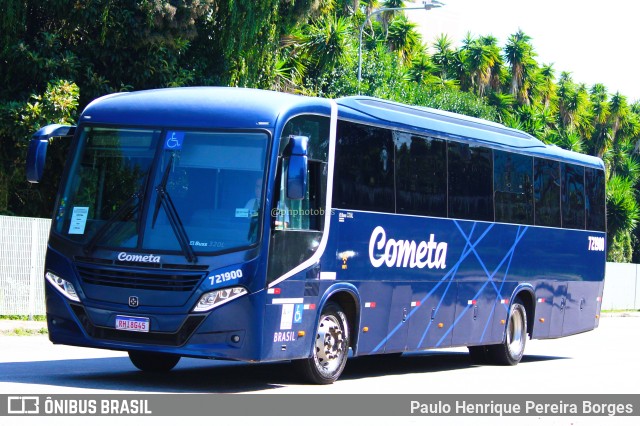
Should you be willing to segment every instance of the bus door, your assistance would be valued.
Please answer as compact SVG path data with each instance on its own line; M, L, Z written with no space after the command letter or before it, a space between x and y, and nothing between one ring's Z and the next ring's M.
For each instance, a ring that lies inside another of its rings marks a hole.
M450 347L452 334L448 331L454 320L457 286L455 281L443 281L439 282L422 282L413 284L413 294L411 305L407 343L407 350L413 350L440 347Z

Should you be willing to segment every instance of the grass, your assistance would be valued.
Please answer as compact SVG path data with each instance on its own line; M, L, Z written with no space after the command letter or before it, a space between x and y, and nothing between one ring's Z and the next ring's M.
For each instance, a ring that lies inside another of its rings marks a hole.
M46 327L41 327L43 328L37 329L17 328L9 330L0 330L0 335L7 336L34 336L47 335L48 331Z
M38 324L32 324L36 326L34 328L31 323L29 327L19 326L24 324L15 323L17 324L13 328L10 321L9 323L9 327L5 329L0 329L0 336L36 336L47 335L48 333L46 326L42 327L38 327ZM0 320L17 321L42 322L46 321L46 315L35 315L30 319L28 315L0 315Z
M0 315L0 320L15 320L26 321L30 320L30 319L29 315ZM46 315L34 315L32 318L33 321L46 321Z

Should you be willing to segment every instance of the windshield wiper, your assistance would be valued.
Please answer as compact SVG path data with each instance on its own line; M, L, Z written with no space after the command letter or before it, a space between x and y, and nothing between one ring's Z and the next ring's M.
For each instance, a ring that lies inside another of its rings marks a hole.
M93 252L97 243L103 238L114 223L132 215L139 209L144 193L142 192L136 192L103 224L88 242L84 245L83 250L87 255ZM133 202L137 201L137 203Z
M162 206L166 214L172 229L177 238L183 254L187 260L192 263L196 262L197 258L191 246L183 224L172 200L166 189L168 178L175 155L173 152L163 175L160 183L156 188L157 196L152 219L152 228L154 228L157 218L160 206Z

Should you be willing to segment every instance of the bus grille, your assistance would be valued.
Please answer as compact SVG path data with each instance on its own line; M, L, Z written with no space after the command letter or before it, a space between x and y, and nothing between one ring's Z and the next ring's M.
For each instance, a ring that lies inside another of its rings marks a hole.
M166 273L156 270L149 272L116 269L76 264L77 269L84 284L133 289L184 292L191 292L198 285L205 275L204 273L173 271Z
M113 328L97 326L92 323L83 307L75 304L71 304L72 309L87 333L92 338L124 342L159 345L174 346L183 346L206 317L205 315L192 315L188 316L180 328L176 332L172 333L155 332L141 333L113 329Z

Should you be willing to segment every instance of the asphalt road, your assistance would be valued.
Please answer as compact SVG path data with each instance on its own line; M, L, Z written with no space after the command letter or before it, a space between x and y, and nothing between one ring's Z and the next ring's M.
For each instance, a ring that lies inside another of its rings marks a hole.
M54 345L45 336L27 337L0 336L0 394L75 394L170 393L347 394L633 394L640 393L640 369L638 365L640 317L603 317L597 330L556 340L529 341L522 362L516 367L478 366L472 364L464 348L413 353L397 357L374 356L350 359L340 380L329 386L308 385L300 383L295 372L287 362L259 364L183 359L171 373L162 375L143 373L134 368L125 353ZM638 418L590 418L583 422L567 418L525 418L520 424L635 424ZM454 424L506 424L507 419L484 418L480 423L465 418ZM410 424L427 424L428 418L408 418ZM309 423L308 419L292 424Z
M164 375L145 374L135 369L125 353L50 344L46 336L28 337L0 336L0 393L110 393L114 392L207 393L338 393L349 394L386 393L396 394L419 393L640 393L640 369L638 365L640 317L606 317L601 319L600 327L593 331L560 339L528 341L523 361L516 367L478 366L471 364L465 348L410 353L399 357L378 356L350 359L340 381L328 386L314 386L300 383L289 363L250 364L207 360L183 359L171 373ZM500 379L509 377L509 384Z

